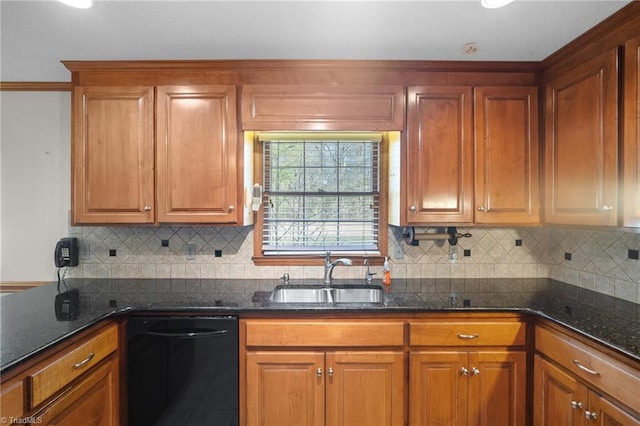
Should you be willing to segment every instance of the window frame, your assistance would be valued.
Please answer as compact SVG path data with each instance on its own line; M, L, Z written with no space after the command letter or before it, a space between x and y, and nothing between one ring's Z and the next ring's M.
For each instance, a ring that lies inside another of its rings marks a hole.
M388 254L388 199L389 177L389 137L387 132L382 132L382 138L379 148L379 210L378 229L379 237L378 244L379 254L365 255L357 255L339 256L350 258L357 266L367 257L372 265L381 265L384 259ZM324 265L324 255L313 254L287 255L264 255L262 251L262 239L264 223L264 208L261 203L259 210L255 212L253 236L253 255L252 260L256 266L305 266ZM256 131L253 136L253 164L255 182L263 186L264 167L263 156L263 146Z

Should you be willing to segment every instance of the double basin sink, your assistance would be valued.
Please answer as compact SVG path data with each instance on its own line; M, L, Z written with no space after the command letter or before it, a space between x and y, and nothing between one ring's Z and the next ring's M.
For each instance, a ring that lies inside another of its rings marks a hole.
M380 286L371 284L338 284L329 286L295 285L277 285L269 297L272 304L286 304L305 305L309 304L322 305L328 305L357 304L371 306L383 306L387 301L387 296L384 289Z

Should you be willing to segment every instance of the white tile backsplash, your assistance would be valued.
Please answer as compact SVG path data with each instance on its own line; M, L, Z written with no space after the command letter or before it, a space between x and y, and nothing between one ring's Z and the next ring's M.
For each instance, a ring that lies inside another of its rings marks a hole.
M390 227L389 238L389 251L391 258L392 276L398 278L551 278L584 288L640 303L640 260L629 259L629 249L640 249L640 234L615 230L599 230L553 227L511 228L457 228L460 233L470 232L473 237L458 239L458 262L452 263L449 259L449 244L423 240L416 246L406 245L400 228ZM323 272L321 266L293 266L289 267L255 266L251 258L253 251L253 227L164 226L156 227L132 226L111 227L73 227L70 234L78 237L83 248L80 266L69 270L69 277L104 278L247 278L277 279L287 271L292 278L321 279ZM339 268L333 273L336 278L359 278L365 275L362 267ZM196 256L192 259L187 259L187 244L195 244ZM169 240L169 247L163 247L161 240ZM565 260L565 253L571 253L571 260ZM110 250L116 250L116 256L110 256ZM470 256L464 256L464 250L470 250ZM216 251L221 251L222 257L216 257ZM521 240L522 245L516 246L516 240ZM373 268L379 278L381 272ZM427 229L415 229L418 233Z

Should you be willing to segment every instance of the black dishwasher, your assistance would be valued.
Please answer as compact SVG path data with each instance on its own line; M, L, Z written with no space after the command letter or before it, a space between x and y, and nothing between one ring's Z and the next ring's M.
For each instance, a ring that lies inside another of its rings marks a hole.
M128 426L163 425L238 425L238 327L237 318L228 316L212 317L191 317L133 316L128 319L127 387Z

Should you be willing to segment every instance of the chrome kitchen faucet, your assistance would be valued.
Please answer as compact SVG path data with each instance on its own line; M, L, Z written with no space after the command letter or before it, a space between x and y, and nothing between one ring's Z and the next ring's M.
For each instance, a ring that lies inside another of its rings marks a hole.
M324 282L325 285L330 286L332 282L332 274L333 270L338 264L342 264L347 266L351 266L353 264L351 260L347 258L340 258L331 263L331 253L327 250L325 257Z

